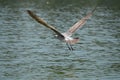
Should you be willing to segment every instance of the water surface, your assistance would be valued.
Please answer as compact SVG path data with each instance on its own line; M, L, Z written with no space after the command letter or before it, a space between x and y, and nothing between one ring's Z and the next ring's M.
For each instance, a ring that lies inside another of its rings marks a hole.
M29 0L23 1L13 0L13 2L6 0L7 1L1 0L0 3L0 80L120 80L120 23L120 10L115 6L110 7L105 5L98 6L94 14L83 27L74 34L73 37L80 37L80 41L77 45L73 45L74 51L69 51L65 44L56 39L53 32L41 25L34 20L27 14L26 10L30 9L40 16L50 24L54 26L62 32L66 31L71 26L80 19L93 9L97 3L96 1L94 6L92 2L88 0L90 2L84 1L79 1L77 0L70 2L66 0L60 1L62 0L52 0L54 1L46 0L35 1Z

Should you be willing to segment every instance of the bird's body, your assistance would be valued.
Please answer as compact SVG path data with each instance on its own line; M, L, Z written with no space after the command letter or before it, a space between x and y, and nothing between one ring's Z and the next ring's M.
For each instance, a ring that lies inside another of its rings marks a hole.
M69 30L64 33L59 32L56 28L48 24L42 19L32 12L33 11L27 10L28 14L38 22L43 25L55 32L57 34L55 36L60 40L66 43L69 49L72 50L74 49L71 47L71 44L75 44L75 43L79 42L79 38L73 38L71 37L72 35L75 31L83 26L87 20L88 19L89 19L92 14L93 13L95 9L90 13L89 13L84 17L76 23L71 27L69 28L71 29L67 29Z
M66 33L62 33L62 34L65 38L64 39L65 42L69 44L74 44L78 42L79 42L79 38L74 38L70 36L69 37Z

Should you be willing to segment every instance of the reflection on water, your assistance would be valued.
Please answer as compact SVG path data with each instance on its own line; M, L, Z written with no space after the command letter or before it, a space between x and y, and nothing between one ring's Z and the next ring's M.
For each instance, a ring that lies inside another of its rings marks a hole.
M60 2L62 0L56 0L50 1L52 0L35 1L31 0L22 2L24 1L12 0L15 2L0 0L0 11L1 9L0 18L0 55L0 80L81 80L119 80L120 68L120 39L120 12L116 7L112 8L113 7L107 7L103 5L97 8L94 14L81 30L78 30L74 36L80 37L80 42L72 47L76 49L72 52L68 50L65 44L61 43L53 37L53 33L32 19L26 12L27 8L32 10L47 21L50 24L57 27L61 32L65 31L88 12L90 12L95 6L88 0L90 3L83 1L79 1L77 0L67 3L67 0Z

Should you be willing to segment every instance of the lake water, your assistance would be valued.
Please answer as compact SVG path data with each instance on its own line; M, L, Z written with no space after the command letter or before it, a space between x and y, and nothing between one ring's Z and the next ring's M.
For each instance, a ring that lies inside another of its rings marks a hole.
M41 1L33 0L27 0L23 1L15 0L0 0L0 80L120 80L120 11L117 6L109 7L111 5L105 6L107 5L102 5L98 6L92 17L88 21L85 25L74 34L73 37L79 37L81 41L77 44L73 45L74 51L70 51L65 44L61 42L54 37L54 33L45 27L38 23L27 14L26 10L31 10L42 18L47 22L55 27L62 32L66 31L70 27L76 22L83 17L95 7L95 3L92 2L88 0L90 2L77 0L70 2L67 0L39 0Z

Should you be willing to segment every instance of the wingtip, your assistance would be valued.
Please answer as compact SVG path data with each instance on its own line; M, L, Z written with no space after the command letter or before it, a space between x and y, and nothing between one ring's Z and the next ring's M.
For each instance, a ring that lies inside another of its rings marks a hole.
M92 13L95 12L95 11L97 7L96 5L95 7L92 11Z
M25 10L29 13L32 11L30 10Z

